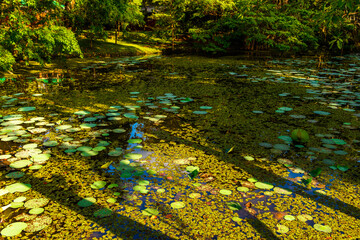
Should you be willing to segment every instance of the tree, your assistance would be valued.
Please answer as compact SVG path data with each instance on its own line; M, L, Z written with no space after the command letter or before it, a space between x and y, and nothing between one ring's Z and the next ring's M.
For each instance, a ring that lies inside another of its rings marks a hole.
M31 59L37 61L43 64L51 60L52 57L62 55L71 55L82 56L80 48L73 32L61 26L61 22L58 16L58 12L62 11L61 5L56 4L52 1L48 0L30 0L26 1L14 0L5 0L1 6L2 10L0 25L1 32L0 37L0 45L3 49L1 58L11 55L16 61L24 60L27 65ZM11 61L11 63L0 65L1 70L11 70L11 65L15 62Z

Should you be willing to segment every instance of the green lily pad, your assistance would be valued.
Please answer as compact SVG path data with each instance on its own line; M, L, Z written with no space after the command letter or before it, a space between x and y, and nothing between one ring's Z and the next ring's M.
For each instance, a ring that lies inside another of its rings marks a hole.
M107 199L107 202L112 204L116 203L116 198L111 198Z
M22 107L17 110L18 111L26 112L29 111L33 111L37 108L35 107Z
M106 217L112 215L113 212L109 209L107 208L103 208L105 209L100 209L94 212L94 216L96 217L100 217L101 218Z
M59 130L64 130L72 128L72 125L60 125L55 128Z
M49 199L45 198L37 198L35 199L31 199L26 202L25 201L24 207L27 208L31 209L34 208L40 208L45 206L49 203Z
M241 192L248 192L249 190L249 188L245 187L238 187L237 190Z
M157 209L151 208L147 208L143 210L142 209L142 214L146 216L150 216L155 215L155 216L159 214L159 211Z
M26 200L26 197L22 196L20 197L19 197L13 200L13 202L22 202Z
M194 114L198 114L203 115L209 113L206 111L193 111Z
M142 139L130 139L129 138L128 143L134 144L137 143L141 143L142 141Z
M337 165L337 167L336 165L337 169L344 172L348 170L350 168L347 166L343 166Z
M99 154L99 152L90 150L91 151L82 151L81 154L82 156L87 157L95 156Z
M118 187L118 184L113 184L115 183L111 184L107 187L110 189L116 187Z
M126 130L121 128L117 128L119 129L113 129L113 132L116 133L122 133L126 132Z
M220 194L227 195L231 195L232 193L232 191L230 190L225 189L221 189L219 192Z
M108 155L111 156L119 156L123 154L123 152L120 148L119 150L114 150L109 152Z
M23 177L25 174L24 172L18 171L14 171L16 172L11 172L5 175L6 178L11 178L15 179Z
M227 202L227 204L229 208L230 209L234 211L241 210L242 208L242 206L237 202Z
M131 159L136 160L142 158L142 154L132 153L127 153L129 154L125 154L124 157L128 159Z
M18 160L20 161L16 161L10 164L9 166L12 168L22 168L26 167L34 162L30 161L31 160Z
M138 185L143 185L144 186L149 185L150 182L146 180L139 180L138 183Z
M90 114L90 112L82 110L83 111L78 111L73 114L77 115L85 115Z
M81 128L87 129L92 128L97 126L97 124L93 123L83 123L85 124L81 124L80 127Z
M58 144L58 142L56 141L46 141L48 142L44 142L43 145L43 146L50 147L57 146Z
M250 161L256 160L251 156L244 156L245 160Z
M78 206L83 207L87 207L93 205L96 201L96 199L92 197L88 197L86 198L85 198L81 200L77 203Z
M285 215L284 218L285 220L292 221L296 219L295 216L291 215Z
M105 187L106 183L105 181L95 181L90 187L94 189L100 189L104 187Z
M185 203L178 201L180 202L175 202L171 203L171 207L175 209L180 209L185 207Z
M268 190L273 188L274 186L268 183L260 182L256 182L255 185L257 188L262 189L266 189Z
M232 220L236 222L238 222L242 221L242 219L238 217L233 217Z
M157 188L157 193L164 193L166 190L162 188L158 189Z
M11 193L18 192L25 192L29 190L30 190L31 186L30 184L19 183L15 183L5 187L5 191L6 190Z
M199 167L197 166L187 166L186 169L187 172L192 172L196 170L199 171Z
M44 166L40 165L33 165L28 168L31 170L38 170L42 168Z
M1 235L6 237L10 237L15 236L21 233L28 225L27 223L21 222L15 222L8 225L8 226L1 231Z
M10 206L12 208L19 208L23 206L25 204L22 202L12 202Z
M106 149L106 147L102 146L98 146L92 149L92 151L94 151L98 152L102 151Z
M29 214L33 214L37 215L40 214L44 212L44 208L32 208L29 212Z
M314 223L314 228L319 231L327 233L333 232L332 231L331 227L327 225L315 224Z
M312 111L316 114L321 115L330 115L331 113L323 111Z

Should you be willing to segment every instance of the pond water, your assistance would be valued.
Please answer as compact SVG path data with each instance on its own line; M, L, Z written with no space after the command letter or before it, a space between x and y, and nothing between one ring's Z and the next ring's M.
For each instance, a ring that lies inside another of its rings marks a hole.
M358 231L360 225L359 176L360 152L360 55L347 55L342 57L323 58L307 57L292 59L242 56L214 58L191 56L150 56L95 60L86 66L78 65L48 73L24 73L15 79L0 78L0 175L1 235L17 238L62 239L318 239L360 239Z

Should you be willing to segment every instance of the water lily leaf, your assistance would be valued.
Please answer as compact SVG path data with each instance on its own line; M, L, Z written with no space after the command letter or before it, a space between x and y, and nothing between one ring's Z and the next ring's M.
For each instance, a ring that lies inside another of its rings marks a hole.
M64 130L72 128L72 125L60 125L55 128L59 130Z
M203 115L209 113L206 111L193 111L194 114L198 114Z
M116 133L122 133L126 132L126 130L121 128L117 128L119 129L113 129L113 132Z
M52 223L52 219L48 216L44 215L43 216L39 216L35 218L35 219L28 223L28 225L25 230L27 232L34 232L39 231L47 227Z
M274 186L272 184L261 182L255 182L255 186L260 189L266 189L268 190L273 188Z
M19 208L23 206L25 204L22 202L12 202L10 206L12 208Z
M337 167L336 165L337 169L344 172L348 170L350 168L347 166L343 166L337 165Z
M199 193L193 193L189 194L189 197L195 199L202 197L201 196L201 194Z
M92 197L88 197L86 198L85 198L81 200L77 203L78 206L83 207L87 207L93 205L96 201L96 199Z
M26 228L28 224L23 222L15 222L8 225L8 226L1 231L1 235L6 237L10 237L15 236L19 234Z
M43 146L50 147L57 146L58 144L58 142L56 141L46 141L48 142L44 142L43 145Z
M76 115L85 115L90 114L90 112L82 110L83 111L79 111L73 113Z
M29 144L25 144L23 147L23 149L30 150L28 149L33 149L37 148L38 145L35 143L31 143Z
M283 234L287 233L289 230L290 229L286 226L279 224L277 224L276 227L277 227L276 231Z
M94 216L96 217L100 217L101 218L106 217L112 215L113 212L109 209L107 208L103 208L105 209L100 209L94 212Z
M127 153L129 154L125 154L124 157L128 159L131 159L136 160L142 158L142 154L132 153Z
M159 214L159 211L157 209L151 208L147 208L143 210L142 209L142 214L146 216L151 216L155 215L155 216Z
M141 185L145 186L150 184L150 182L146 180L139 180L138 183L138 185Z
M195 170L188 174L188 176L192 181L199 173L199 172L196 168Z
M319 231L326 232L324 233L328 233L332 232L332 231L331 227L327 225L315 224L314 223L314 228Z
M49 203L49 199L45 198L37 198L35 199L31 199L26 202L25 201L24 207L27 208L31 209L34 208L40 208L45 206Z
M233 217L232 220L236 222L238 222L242 221L242 219L238 217Z
M105 187L106 183L105 181L95 181L90 187L94 189L100 189L104 187Z
M284 218L285 220L292 221L296 219L293 215L285 215Z
M220 194L227 195L231 195L232 193L232 191L230 190L225 189L221 189L219 192Z
M185 207L185 203L178 201L180 202L175 202L171 203L171 207L175 209L180 209Z
M47 161L50 157L52 155L48 154L38 154L33 156L32 155L32 160L37 163L43 163Z
M91 150L93 151L99 152L106 149L106 147L102 146L98 146L94 148Z
M253 161L255 159L251 156L244 156L245 160L249 161Z
M87 157L95 156L99 154L99 152L90 150L91 151L82 151L81 154L82 156Z
M310 176L315 177L319 176L322 170L321 168L317 168L309 172Z
M245 187L238 187L237 190L241 192L248 192L249 190L249 188Z
M242 206L237 202L227 202L227 204L230 209L235 211L243 209L242 208Z
M26 197L22 196L20 197L19 197L13 200L13 202L22 202L26 200Z
M312 177L311 177L307 179L303 178L302 177L301 182L305 184L307 187L312 181Z
M164 193L166 190L162 188L158 189L157 188L157 193Z
M116 203L116 198L111 198L107 199L107 202L112 204Z
M26 112L29 111L33 111L37 108L35 107L22 107L17 110L18 111Z
M309 221L313 220L313 216L312 218L311 216L306 214L301 214L303 215L298 215L297 217L299 221L305 222L309 220L311 220Z
M331 113L323 111L312 111L316 114L321 115L330 115Z
M33 214L37 215L40 214L44 212L44 208L32 208L29 212L29 214Z
M128 143L132 144L139 143L143 142L142 141L142 139L130 139L129 138Z
M292 194L292 192L286 189L278 187L276 187L272 190L275 190L273 191L280 194L284 194L288 195Z
M21 160L13 162L9 165L12 168L17 168L15 169L22 168L26 167L33 163L32 161L28 160Z
M187 172L192 172L196 170L199 171L199 167L195 166L187 166L186 169Z
M225 149L225 153L227 153L227 154L233 151L234 147L234 146L229 149Z
M9 193L20 192L25 192L29 190L30 190L31 186L30 184L19 183L15 183L5 187L5 191L6 189Z
M118 187L118 184L115 184L113 183L109 185L108 188L110 189L116 187Z
M5 175L6 178L11 178L15 179L23 177L25 174L24 172L16 171L15 172L11 172Z

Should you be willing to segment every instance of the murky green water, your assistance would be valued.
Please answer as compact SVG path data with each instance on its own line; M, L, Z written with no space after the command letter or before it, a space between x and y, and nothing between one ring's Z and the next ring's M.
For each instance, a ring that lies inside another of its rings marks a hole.
M3 236L14 235L18 238L69 239L261 239L357 239L360 213L359 195L360 109L360 57L356 55L325 59L307 57L296 59L273 59L269 57L254 59L244 56L213 59L192 56L109 59L85 66L73 67L67 73L34 75L27 74L15 80L3 79L1 84L0 155L1 162L0 204L2 208L0 229ZM291 135L294 129L303 129L309 134L309 141L302 135Z

